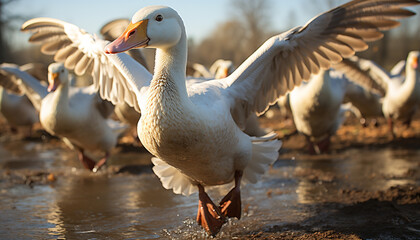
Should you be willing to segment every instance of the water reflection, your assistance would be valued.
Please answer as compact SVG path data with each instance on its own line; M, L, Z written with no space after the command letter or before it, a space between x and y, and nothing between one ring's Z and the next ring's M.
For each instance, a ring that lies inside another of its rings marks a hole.
M0 239L22 238L49 239L104 239L203 238L204 232L194 222L197 206L197 195L186 197L174 194L170 191L163 189L159 180L150 170L150 155L142 152L118 153L112 156L111 166L128 166L140 164L139 171L122 171L118 173L111 171L104 171L98 174L93 174L82 169L73 152L64 147L42 143L24 143L0 145L0 171L3 177L0 181ZM222 228L221 239L229 239L239 231L250 231L274 224L278 225L298 222L312 213L310 207L312 203L333 202L340 190L344 188L370 191L383 190L398 184L414 183L417 179L420 153L418 150L390 149L373 150L365 149L351 149L338 154L315 156L297 155L295 159L281 159L275 165L257 184L248 184L242 188L244 217L239 221L234 221ZM36 185L32 188L21 184L11 184L5 171L25 172L29 169L57 172L58 181L50 185ZM230 186L209 189L209 194L217 202L231 187Z
M381 191L397 185L416 184L415 179L414 181L410 174L418 168L418 160L420 156L420 151L387 149L379 150L369 150L354 149L346 151L345 155L325 155L318 160L311 159L311 156L303 157L296 161L296 168L305 174L297 174L298 179L302 175L307 175L300 179L296 191L299 203L315 203L321 200L328 201L334 201L334 196L345 186L356 189L370 191Z

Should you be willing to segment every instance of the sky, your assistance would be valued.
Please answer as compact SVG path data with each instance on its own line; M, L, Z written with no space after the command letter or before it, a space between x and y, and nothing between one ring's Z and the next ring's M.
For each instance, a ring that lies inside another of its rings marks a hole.
M5 7L8 14L25 16L23 20L15 22L18 27L26 20L37 17L47 17L56 18L74 24L88 32L98 34L100 27L109 21L118 18L131 18L134 13L143 7L151 5L166 5L176 9L184 21L189 38L200 40L206 36L218 26L216 25L229 19L234 10L230 4L230 0L169 0L116 0L112 1L108 0L35 0L18 0ZM284 29L291 26L287 19L289 11L294 8L301 8L307 0L295 0L291 1L279 0L271 0L273 7L270 12L271 26L274 30ZM305 12L299 24L303 24L312 17Z
M5 7L8 14L23 16L23 19L15 22L16 30L22 25L24 21L37 17L47 17L56 18L74 24L90 33L98 34L101 27L109 21L119 18L131 18L133 14L143 7L151 5L166 5L171 7L178 11L185 23L188 36L198 42L205 37L216 28L218 24L230 19L235 10L232 7L231 0L122 0L24 0L16 0ZM324 11L329 10L325 0L270 0L271 6L268 18L271 20L269 30L280 32L299 25L303 25L314 16ZM17 31L10 38L17 38L18 42L26 42L31 35ZM343 0L335 0L336 6L346 1ZM291 21L291 10L296 11ZM413 9L419 13L420 6ZM419 20L419 15L415 17Z

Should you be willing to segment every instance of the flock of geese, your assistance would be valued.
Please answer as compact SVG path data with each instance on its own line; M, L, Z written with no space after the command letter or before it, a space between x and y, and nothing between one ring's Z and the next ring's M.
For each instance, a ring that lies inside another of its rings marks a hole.
M198 191L199 203L196 221L211 235L216 235L229 217L241 218L241 201L240 190L242 182L254 183L277 158L282 143L273 132L259 128L257 118L282 97L287 98L282 106L291 110L297 130L308 138L318 152L328 146L329 138L338 128L348 107L343 107L342 102L352 102L362 117L374 117L383 114L391 125L397 120L409 123L420 102L418 51L411 52L390 74L371 61L355 57L354 53L368 49L367 42L378 40L384 35L380 32L398 26L398 19L415 15L404 7L419 4L418 0L354 0L317 16L305 25L271 37L236 69L227 61L221 61L209 70L197 64L190 66L194 71L191 77L186 77L187 63L187 37L183 21L173 8L162 6L151 6L140 9L130 20L117 20L101 28L103 39L88 33L72 24L49 18L35 18L24 23L21 30L33 34L28 41L42 43L41 52L54 56L55 62L48 67L48 84L43 83L45 75L38 76L27 67L1 63L0 73L1 93L1 111L12 126L30 125L38 121L50 133L60 138L79 152L79 159L88 170L96 171L105 163L120 134L126 130L128 124L137 126L138 137L145 148L155 156L152 160L154 173L159 177L164 188L171 189L177 194L189 195ZM206 193L205 187L226 184L234 181L234 188L216 205ZM137 48L156 48L154 72L150 73L143 57ZM91 74L93 83L85 87L75 87L69 69L77 75ZM96 162L84 153L91 150L104 152L104 157ZM125 124L110 119L113 110Z

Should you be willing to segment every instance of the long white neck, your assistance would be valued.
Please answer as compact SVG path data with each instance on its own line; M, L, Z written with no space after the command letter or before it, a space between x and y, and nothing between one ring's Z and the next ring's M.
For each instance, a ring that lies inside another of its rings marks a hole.
M420 86L418 82L419 75L416 70L412 68L409 64L407 64L406 69L406 77L402 87L405 95L407 96L411 95L414 91L420 91Z
M69 108L69 82L67 81L62 83L61 83L54 92L53 95L54 95L51 105L52 103L52 107L56 108L58 110L64 110Z
M187 98L187 93L185 79L186 75L187 53L187 47L186 34L184 29L183 29L181 37L177 44L168 48L159 48L156 50L155 71L154 69L155 74L153 78L151 83L151 87L158 87L156 88L165 87L174 87L179 96Z

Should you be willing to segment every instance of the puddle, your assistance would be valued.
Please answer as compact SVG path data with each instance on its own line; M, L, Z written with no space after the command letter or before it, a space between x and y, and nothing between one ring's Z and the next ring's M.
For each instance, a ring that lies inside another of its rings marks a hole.
M196 194L189 197L180 196L163 189L158 179L151 171L149 154L143 151L113 153L108 169L96 174L82 170L75 153L57 142L41 142L14 141L0 144L0 187L0 239L145 239L170 238L200 239L207 235L196 225L195 218L198 198ZM332 205L346 203L346 194L354 190L358 193L384 191L396 185L419 185L419 168L420 150L383 148L381 149L348 149L336 154L323 155L314 157L302 154L281 154L279 159L263 178L256 185L247 185L242 188L242 196L243 216L241 220L231 220L217 237L224 240L260 232L289 231L299 226L296 231L316 231L320 220L311 220L320 213L329 213ZM41 176L44 172L54 174L57 180L53 182L34 183L29 185L19 179L37 174ZM229 189L212 188L207 192L217 202ZM415 230L419 228L409 225Z

